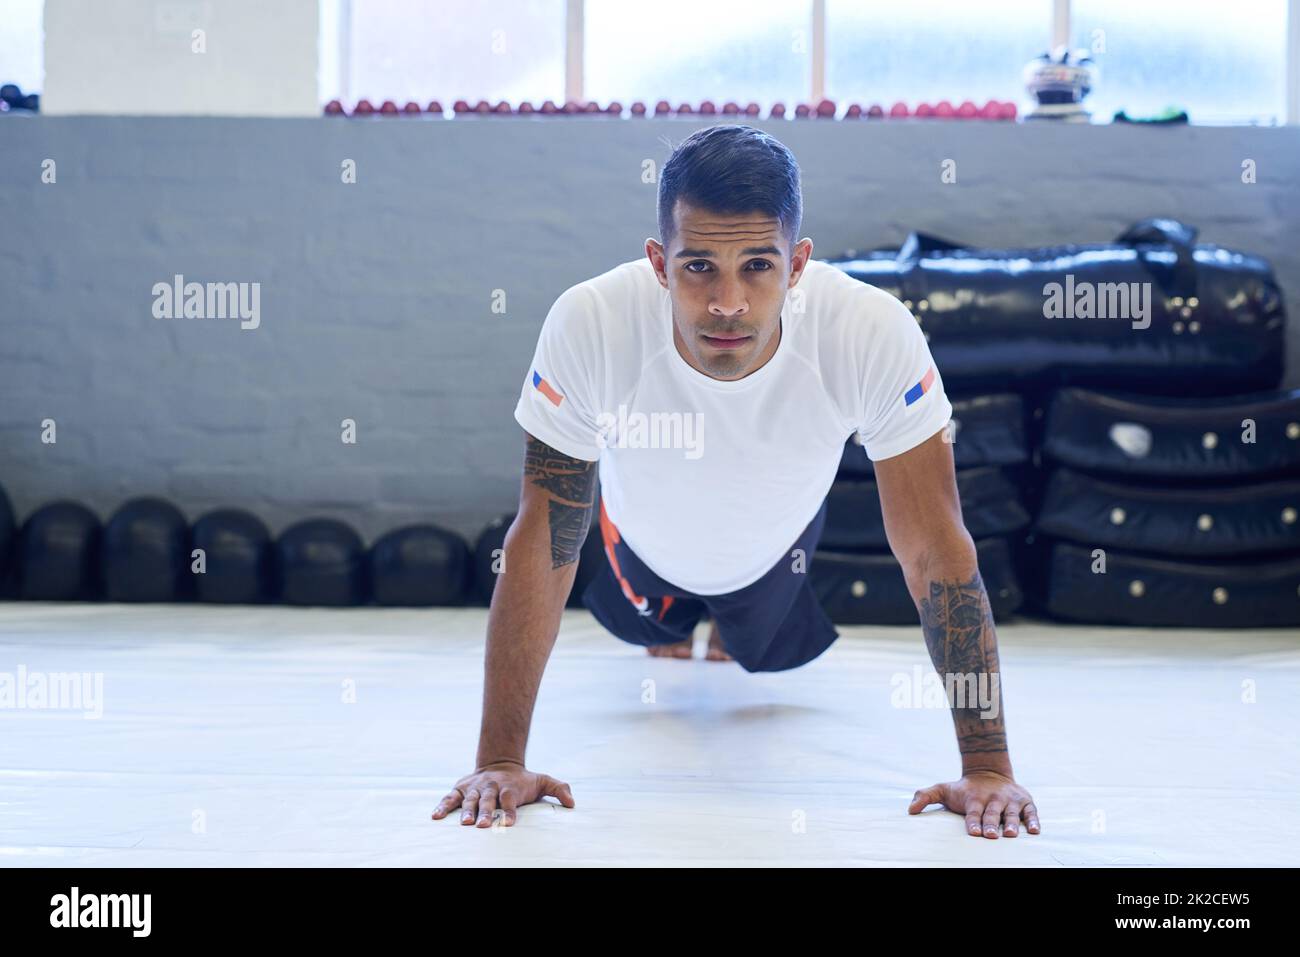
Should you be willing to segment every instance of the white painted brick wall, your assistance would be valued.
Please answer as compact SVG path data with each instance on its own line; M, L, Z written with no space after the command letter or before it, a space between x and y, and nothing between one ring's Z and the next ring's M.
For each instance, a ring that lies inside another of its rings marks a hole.
M665 158L664 135L678 142L700 123L682 120L274 120L38 117L0 120L0 477L20 517L57 496L78 499L105 516L129 496L158 493L177 502L191 519L222 504L250 508L276 531L306 515L329 515L351 522L369 540L404 521L433 520L469 535L517 504L522 440L511 414L543 318L556 296L570 285L637 255L655 230L654 187L640 182L642 160ZM1109 240L1133 219L1160 213L1199 225L1203 239L1266 255L1288 292L1291 324L1288 384L1297 384L1300 302L1300 129L1144 129L988 125L790 122L765 124L793 149L804 170L806 220L818 257L899 241L913 227L977 245L1022 245ZM152 285L177 273L196 281L261 281L262 328L151 318ZM338 441L342 417L358 419L359 443L351 448ZM49 416L59 423L58 445L40 445L39 422ZM358 183L343 186L338 173L344 157L358 162ZM508 293L508 315L490 314L490 295L498 287ZM939 163L957 160L958 184L939 185ZM1240 162L1257 161L1259 184L1240 184ZM40 163L57 160L58 183L40 184Z

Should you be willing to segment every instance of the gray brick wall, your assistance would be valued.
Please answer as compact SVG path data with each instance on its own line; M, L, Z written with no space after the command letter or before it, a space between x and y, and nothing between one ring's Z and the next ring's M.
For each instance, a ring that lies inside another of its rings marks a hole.
M105 516L129 496L151 493L174 499L191 518L219 504L250 507L275 530L318 513L348 520L368 539L409 520L434 520L469 535L517 501L522 441L511 414L540 323L554 298L570 285L640 254L645 237L655 233L654 187L641 182L642 161L666 157L665 136L677 142L701 123L684 120L282 120L10 117L0 122L0 478L21 517L55 497L78 498ZM764 122L796 152L805 177L806 228L818 257L898 241L913 227L972 244L1019 245L1108 240L1136 217L1171 214L1200 226L1202 239L1266 255L1288 291L1291 325L1288 384L1297 384L1300 302L1300 129L1065 127L1027 125ZM261 282L261 328L244 332L233 322L153 319L151 287L178 273L193 281ZM57 420L58 444L41 445L38 428L45 417ZM938 165L955 158L959 182L942 186ZM358 421L358 444L339 441L344 417ZM1240 184L1241 161L1257 162L1259 184ZM340 183L342 160L357 161L357 184ZM41 184L41 162L57 162L57 184ZM495 288L507 293L507 315L490 311Z

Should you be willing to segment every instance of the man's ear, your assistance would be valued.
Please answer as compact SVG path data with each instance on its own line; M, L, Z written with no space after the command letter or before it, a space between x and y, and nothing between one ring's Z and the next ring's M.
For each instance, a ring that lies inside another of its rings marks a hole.
M660 284L665 288L669 288L666 273L666 256L664 248L660 242L653 238L647 238L645 245L645 252L655 271Z
M789 288L795 286L812 255L813 245L812 240L807 237L795 243L791 258L791 272L789 284Z

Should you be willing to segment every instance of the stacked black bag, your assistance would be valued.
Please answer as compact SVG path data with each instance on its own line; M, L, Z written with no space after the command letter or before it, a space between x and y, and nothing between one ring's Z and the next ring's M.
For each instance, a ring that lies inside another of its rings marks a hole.
M1101 623L1221 627L1300 625L1300 391L1279 391L1285 353L1285 314L1281 292L1265 259L1196 241L1196 230L1176 221L1150 218L1127 229L1114 243L1011 250L972 249L916 233L900 249L848 255L833 265L900 298L922 324L960 422L970 403L1003 402L1007 430L1020 429L1029 464L1011 469L979 443L964 449L960 430L953 446L965 518L980 548L980 566L994 607L1023 587L1026 607L1065 619ZM814 565L830 580L818 589L836 621L915 622L915 609L896 594L887 614L859 601L857 618L844 598L844 523L836 521L836 535ZM1037 518L1025 536L1021 526L983 529L996 510L979 501L983 482L962 473L996 465L1016 488L1002 493L1002 515L1024 506ZM859 555L888 566L876 535ZM1011 551L1009 584L990 539ZM845 462L836 486L858 480L860 466ZM1023 420L1004 404L1018 398L1029 413ZM859 578L855 591L871 593L871 582Z
M1015 573L1013 544L1030 523L1030 515L1021 500L1022 472L1029 457L1025 439L1023 403L1017 394L999 394L952 400L953 412L948 437L952 440L958 490L965 524L976 544L980 568L995 616L1011 614L1023 598ZM853 438L845 446L838 476L829 495L826 520L820 545L812 564L812 585L829 616L838 624L914 624L918 614L906 586L902 570L889 548L871 460Z
M1036 536L1043 536L1044 576L1037 589L1048 612L1072 620L1139 625L1195 625L1209 627L1289 626L1300 624L1300 390L1211 399L1179 399L1105 393L1071 387L1055 393L1048 407L1043 453L1053 465L1036 521Z

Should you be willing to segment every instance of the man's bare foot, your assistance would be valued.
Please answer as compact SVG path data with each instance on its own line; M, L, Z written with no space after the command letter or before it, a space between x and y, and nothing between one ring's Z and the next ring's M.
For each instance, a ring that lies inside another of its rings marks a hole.
M648 654L655 657L690 659L692 657L693 639L688 639L682 642L647 646Z
M690 659L693 655L693 638L681 642L647 646L647 651L650 656L684 659ZM717 661L730 661L734 660L726 651L716 623L711 621L706 656L706 660Z
M706 659L713 661L733 661L732 657L725 650L716 621L711 622Z

